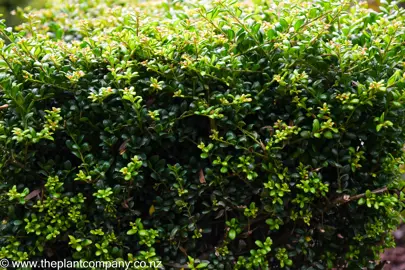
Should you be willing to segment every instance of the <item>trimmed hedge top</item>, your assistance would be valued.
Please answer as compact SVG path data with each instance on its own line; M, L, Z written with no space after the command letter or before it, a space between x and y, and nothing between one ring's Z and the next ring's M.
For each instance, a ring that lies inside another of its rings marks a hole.
M38 259L131 260L163 261L165 268L263 269L283 267L291 269L323 269L335 267L373 268L382 250L394 245L390 231L398 225L404 197L400 178L405 132L404 12L393 5L383 4L380 14L349 2L326 1L275 1L252 4L226 1L209 3L182 1L166 3L150 2L134 6L114 1L81 1L77 0L25 14L26 21L15 32L2 23L0 30L5 40L0 47L0 211L3 221L0 227L0 257L16 260Z

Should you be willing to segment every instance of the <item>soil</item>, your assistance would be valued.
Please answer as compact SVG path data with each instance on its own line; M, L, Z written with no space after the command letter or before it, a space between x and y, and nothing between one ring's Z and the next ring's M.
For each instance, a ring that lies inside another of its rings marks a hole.
M381 261L385 261L384 270L405 270L405 224L398 229L398 230L394 232L394 236L397 244L396 248L389 249L385 251L385 252L381 257Z

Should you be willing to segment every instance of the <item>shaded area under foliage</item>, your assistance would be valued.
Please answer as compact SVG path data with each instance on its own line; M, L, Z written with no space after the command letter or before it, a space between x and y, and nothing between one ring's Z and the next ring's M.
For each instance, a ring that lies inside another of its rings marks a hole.
M402 224L394 234L395 240L397 244L397 247L386 250L384 254L382 255L381 259L386 262L385 267L384 265L384 270L404 270L405 268L405 224Z

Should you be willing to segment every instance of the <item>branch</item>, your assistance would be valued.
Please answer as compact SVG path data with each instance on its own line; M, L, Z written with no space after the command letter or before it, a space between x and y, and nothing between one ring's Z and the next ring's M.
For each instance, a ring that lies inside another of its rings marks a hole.
M0 106L0 110L8 108L10 106L7 104L2 105Z
M366 196L366 192L361 194L356 195L352 196L348 195L343 195L343 196L338 198L333 201L333 205L339 204L343 204L347 203L351 201L357 200L361 198ZM386 192L388 189L387 187L384 187L371 191L371 193L376 194L378 194Z

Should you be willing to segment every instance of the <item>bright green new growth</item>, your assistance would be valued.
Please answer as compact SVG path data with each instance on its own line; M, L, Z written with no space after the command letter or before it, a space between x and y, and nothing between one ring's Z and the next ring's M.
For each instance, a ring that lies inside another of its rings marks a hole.
M271 1L253 4L224 1L209 3L182 1L131 5L114 1L93 1L73 0L25 15L27 21L14 32L1 23L0 78L0 212L3 220L0 226L0 257L15 260L49 259L162 261L167 269L267 269L279 267L289 269L374 268L383 249L395 245L390 232L399 225L404 197L401 176L405 127L405 11L386 3L378 14L354 3L331 1Z

